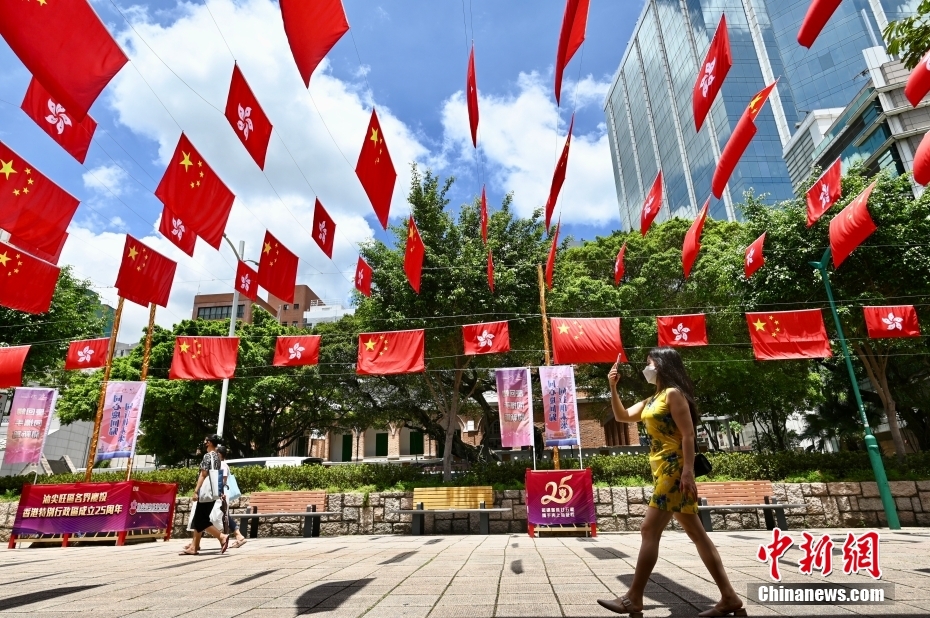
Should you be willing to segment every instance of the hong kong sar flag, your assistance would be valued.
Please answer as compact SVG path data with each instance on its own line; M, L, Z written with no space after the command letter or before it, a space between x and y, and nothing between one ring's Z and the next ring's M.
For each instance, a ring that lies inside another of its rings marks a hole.
M263 170L268 146L272 130L272 125L246 81L240 69L236 63L232 76L225 112L225 116L238 137L258 166Z
M672 347L691 347L708 345L706 326L706 319L704 314L694 314L692 315L667 316L657 317L658 335L658 345Z
M722 15L716 31L696 80L693 91L693 108L696 130L700 130L713 102L717 95L732 65L732 58L725 15Z
M244 296L250 300L255 301L258 296L258 273L245 262L238 261L235 283L235 288Z
M462 326L463 332L464 350L466 355L472 355L498 353L505 353L510 350L509 329L507 320L489 323L466 325Z
M273 362L273 366L298 366L315 365L319 363L320 335L309 335L307 336L279 336L276 341L276 347Z
M44 131L57 143L80 163L84 163L88 149L97 126L96 122L90 115L86 115L83 120L79 122L71 117L66 108L55 100L33 76L21 106L22 110Z
M358 291L367 297L371 297L372 269L363 258L359 257L358 259L355 280L355 286Z
M98 338L98 339L74 341L71 342L66 356L65 365L65 370L92 369L106 366L109 338Z
M841 161L839 157L821 176L808 191L806 195L807 207L807 226L810 227L820 219L827 210L831 207L842 197L841 180Z
M159 227L159 231L170 241L187 254L193 257L196 241L196 235L191 231L189 231L183 221L172 212L165 206L162 213Z
M314 239L322 251L332 260L332 257L336 225L321 203L319 199L316 199L314 211L312 234Z
M897 338L920 337L920 328L914 305L905 305L903 306L873 306L863 307L864 315L869 338Z

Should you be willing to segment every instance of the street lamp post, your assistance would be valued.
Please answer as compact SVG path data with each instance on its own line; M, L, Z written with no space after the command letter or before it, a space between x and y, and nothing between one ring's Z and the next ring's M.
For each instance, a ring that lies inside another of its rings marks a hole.
M864 428L865 435L864 440L873 470L889 528L896 531L901 528L894 500L892 496L877 441L871 430L866 414L852 363L851 357L836 307L827 270L828 263L831 257L831 249L827 248L820 262L810 262L820 273L824 283L828 300L835 323L840 344L851 383L857 405Z
M222 384L221 397L217 429L217 434L222 437L223 433L229 386L229 378L225 378ZM231 338L235 334L237 318L237 309L239 298L238 286L234 280L234 288L228 334ZM244 252L244 241L239 241L239 247L237 252L228 238L224 237L232 248L238 260L243 260Z

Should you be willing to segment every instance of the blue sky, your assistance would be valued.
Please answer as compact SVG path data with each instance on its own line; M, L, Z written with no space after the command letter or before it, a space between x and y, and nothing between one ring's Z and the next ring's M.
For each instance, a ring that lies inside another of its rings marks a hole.
M219 253L199 240L193 260L177 250L155 231L162 206L152 194L182 129L237 196L227 232L246 241L246 255L252 259L267 227L302 258L299 278L331 303L344 302L351 287L358 242L373 235L384 238L353 171L372 103L377 107L399 176L391 211L394 222L405 217L410 161L457 178L452 204L472 199L485 181L492 209L508 191L514 191L517 211L524 215L543 204L573 106L577 108L574 139L563 199L563 230L579 239L605 234L620 226L601 104L642 6L642 0L592 0L585 45L566 70L561 110L555 109L551 74L565 0L494 2L487 0L343 1L352 30L334 48L305 91L288 50L276 3L266 0L209 0L209 13L202 2L94 0L93 5L131 59L90 110L100 126L84 167L72 159L18 109L30 76L4 42L0 46L0 139L81 200L62 259L92 281L103 299L115 304L115 279L125 232L135 235L180 262L170 305L159 312L158 323L168 325L189 316L193 294L230 291L235 259L226 246ZM234 56L275 126L264 174L254 165L217 108L224 107ZM479 141L482 163L479 173L469 136L463 94L468 46L474 38L481 114ZM309 237L313 200L318 195L339 226L333 262L324 256ZM128 307L122 340L134 340L146 319L145 309Z

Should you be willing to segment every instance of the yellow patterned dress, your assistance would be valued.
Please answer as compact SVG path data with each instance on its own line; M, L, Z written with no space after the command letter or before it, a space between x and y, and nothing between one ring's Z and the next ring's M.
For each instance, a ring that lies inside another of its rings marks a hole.
M666 389L647 401L642 413L641 418L651 439L650 460L655 485L649 506L666 511L697 514L697 503L695 497L683 495L680 490L680 482L682 471L683 452L682 447L682 435L674 421L667 400L667 394L671 389Z

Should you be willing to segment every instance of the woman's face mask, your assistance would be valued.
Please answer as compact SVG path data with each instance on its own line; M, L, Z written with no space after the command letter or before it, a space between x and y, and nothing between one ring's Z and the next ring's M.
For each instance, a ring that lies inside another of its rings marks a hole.
M647 382L651 384L656 384L657 378L657 370L651 362L642 372Z

